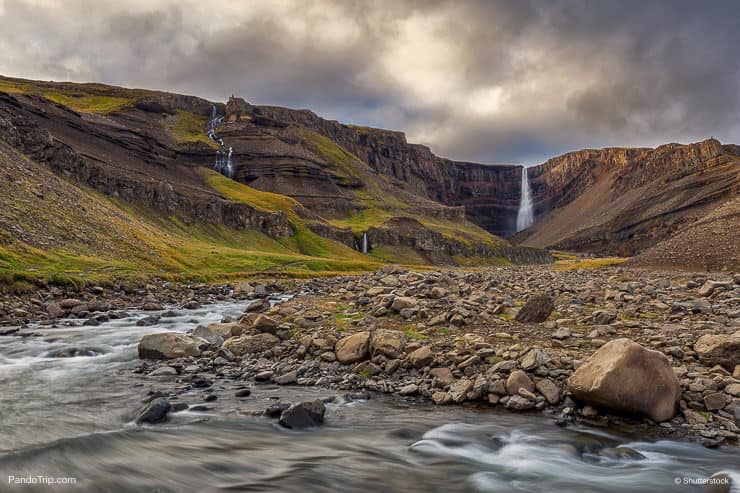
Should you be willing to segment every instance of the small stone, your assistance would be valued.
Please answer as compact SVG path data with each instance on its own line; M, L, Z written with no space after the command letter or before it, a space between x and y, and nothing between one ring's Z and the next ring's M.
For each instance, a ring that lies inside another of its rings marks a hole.
M415 384L409 384L399 389L399 394L403 396L407 396L415 394L418 390L418 386Z
M448 404L452 402L452 396L448 392L440 391L436 391L432 396L432 401L437 405L443 405Z
M451 384L449 392L452 398L455 403L459 403L463 402L466 398L468 393L473 389L474 382L471 379L463 378Z
M707 409L711 411L714 410L719 410L723 408L733 400L728 396L722 393L718 392L716 393L709 394L704 397L704 403Z
M534 408L535 404L531 401L521 396L517 395L511 395L506 402L505 407L508 409L518 411L523 411L528 410Z
M240 398L242 398L247 397L251 395L251 390L248 388L244 388L246 389L242 389L238 390L235 394L235 397Z

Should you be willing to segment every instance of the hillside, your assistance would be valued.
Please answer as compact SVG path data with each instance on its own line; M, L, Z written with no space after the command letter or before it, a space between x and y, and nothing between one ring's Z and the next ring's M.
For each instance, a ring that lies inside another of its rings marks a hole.
M248 180L237 173L235 181L212 170L219 146L205 132L213 108L224 117L227 106L188 96L91 84L74 84L0 79L0 166L7 177L0 202L1 270L7 279L88 278L133 275L188 276L196 278L222 278L265 272L285 272L293 275L370 270L388 262L418 265L441 264L496 264L516 262L549 261L549 254L540 250L515 247L465 219L463 208L447 207L412 192L377 172L344 148L307 126L265 119L245 126L224 120L218 127L218 136L234 147L234 163L249 163L269 175L279 173L284 165L300 178L273 187L268 180ZM396 226L412 221L415 236L403 238ZM369 256L355 250L364 235L370 240Z
M622 256L631 256L644 253L642 263L654 258L657 263L694 268L737 268L736 245L740 243L736 228L730 228L723 235L711 233L716 227L705 230L705 236L695 226L715 221L711 217L726 203L737 197L740 183L740 158L732 152L734 148L710 139L699 143L686 145L670 144L654 149L611 149L578 151L556 158L529 170L538 221L532 227L516 236L514 240L526 245ZM669 245L673 245L673 261L666 262L647 252L661 244L664 256ZM735 255L726 250L735 245Z

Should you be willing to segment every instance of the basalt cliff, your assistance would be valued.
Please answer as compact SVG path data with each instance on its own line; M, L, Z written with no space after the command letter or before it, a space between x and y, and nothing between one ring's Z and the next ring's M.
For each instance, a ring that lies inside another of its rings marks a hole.
M737 221L738 147L711 140L689 145L671 144L654 149L608 149L575 151L527 169L535 216L535 225L517 234L517 216L522 193L522 166L457 162L434 155L428 147L408 143L403 133L344 124L322 118L310 111L254 105L234 96L222 104L195 97L102 85L45 82L0 78L0 164L4 173L0 213L0 270L13 277L57 275L58 266L81 277L103 273L128 274L144 271L167 275L182 271L204 277L259 272L304 274L369 270L385 263L456 265L490 265L552 262L549 248L635 257L634 262L716 269L738 266L735 231L722 238L723 248L709 235L720 223ZM702 247L695 250L671 246L680 235Z

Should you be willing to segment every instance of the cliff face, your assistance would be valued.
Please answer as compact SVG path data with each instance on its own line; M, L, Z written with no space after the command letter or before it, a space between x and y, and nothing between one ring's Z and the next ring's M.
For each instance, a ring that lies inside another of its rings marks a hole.
M678 233L736 195L740 181L740 159L727 152L729 148L712 139L689 145L669 144L653 149L620 149L586 150L566 154L533 168L530 173L538 221L532 228L516 236L515 240L534 246L543 246L625 256L631 256L654 246Z
M35 161L46 164L57 173L109 196L123 199L128 202L164 212L178 212L195 222L220 224L237 229L254 229L274 238L290 236L294 231L285 214L258 210L247 205L224 200L198 186L201 179L188 168L179 169L174 159L177 153L147 136L118 128L108 129L99 125L91 125L77 114L55 106L41 98L15 97L0 93L0 139ZM112 165L105 160L123 153L129 154L126 164L132 166L123 168ZM100 146L95 146L95 139L101 139ZM84 151L94 146L97 152ZM47 128L40 128L39 124L48 123ZM83 134L78 142L74 134ZM56 130L53 135L49 128ZM84 143L78 147L74 143Z

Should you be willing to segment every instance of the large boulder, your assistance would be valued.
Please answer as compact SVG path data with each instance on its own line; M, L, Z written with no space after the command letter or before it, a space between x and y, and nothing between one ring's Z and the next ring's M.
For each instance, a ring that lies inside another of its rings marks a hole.
M373 334L371 340L371 351L373 355L377 354L381 354L390 358L398 358L406 340L406 336L402 331L383 329L378 329Z
M415 350L408 355L408 360L413 366L417 368L421 368L430 364L434 359L434 354L430 346L425 345Z
M141 359L171 359L192 356L199 356L201 353L200 342L184 334L175 332L165 332L145 335L141 340L138 346L138 354Z
M338 341L335 346L335 352L338 363L345 365L355 363L366 359L369 355L370 332L366 331L362 331L343 338Z
M223 347L229 350L236 356L241 356L246 354L259 353L269 350L280 343L280 339L274 335L267 333L262 333L254 335L243 335L239 337L232 337L224 342Z
M264 332L268 333L275 334L278 324L276 320L263 314L259 314L253 323L252 327L260 332Z
M740 333L736 333L732 335L705 335L699 338L694 345L694 349L701 361L711 366L716 365L720 365L730 371L734 369L736 364L740 361Z
M554 302L551 296L543 294L538 294L531 297L524 306L520 309L515 318L516 322L527 323L538 323L546 321L554 309Z
M679 382L666 356L661 352L648 349L626 338L611 341L604 345L588 358L574 373L569 379L567 388L576 400L615 411L646 416L657 422L666 421L674 416L680 396Z

